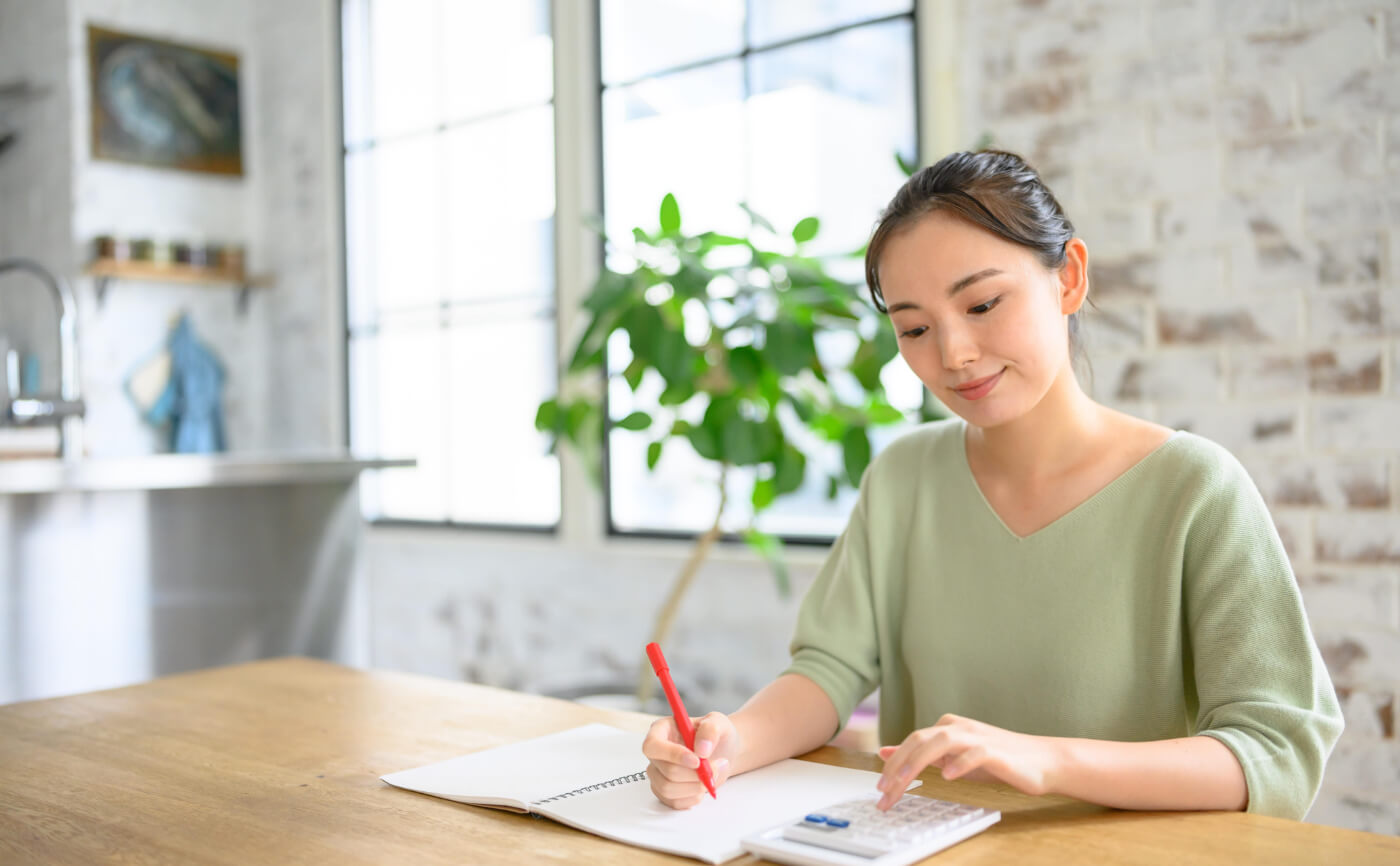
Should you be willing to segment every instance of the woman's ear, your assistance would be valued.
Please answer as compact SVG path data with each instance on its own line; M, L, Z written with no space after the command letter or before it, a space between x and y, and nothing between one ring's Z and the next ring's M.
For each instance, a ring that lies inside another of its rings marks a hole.
M1087 247L1082 239L1075 237L1066 243L1065 252L1066 260L1059 270L1060 302L1062 314L1071 315L1079 311L1086 301L1089 287L1088 282L1088 256Z

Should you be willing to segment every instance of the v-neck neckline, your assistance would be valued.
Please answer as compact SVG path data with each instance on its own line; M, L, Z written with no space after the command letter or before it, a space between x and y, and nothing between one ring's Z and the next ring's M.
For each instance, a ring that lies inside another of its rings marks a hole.
M967 438L968 426L964 421L958 434L958 452L961 458L960 462L966 481L976 493L986 510L1006 534L1017 542L1029 542L1062 525L1116 488L1123 485L1129 477L1135 475L1150 461L1183 435L1182 430L1173 430L1169 436L1152 450L1092 494L1047 524L1024 536L1019 535L1008 526L1002 516L989 501L972 471L967 451Z

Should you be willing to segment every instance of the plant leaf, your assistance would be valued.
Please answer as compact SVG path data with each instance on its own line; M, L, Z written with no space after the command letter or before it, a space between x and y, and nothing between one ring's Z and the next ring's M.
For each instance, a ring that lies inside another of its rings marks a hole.
M616 314L611 311L606 311L591 320L581 336L567 367L568 373L579 373L600 366L603 361L607 338L613 329L613 325L616 320Z
M666 380L668 384L693 379L696 353L679 330L662 329L655 334L652 359L655 366Z
M742 238L716 233L711 231L700 235L703 245L715 247L722 246L744 245L747 241Z
M812 330L790 319L781 319L768 325L766 329L766 340L764 352L770 362L784 375L794 375L809 365L815 357L815 346Z
M654 470L661 456L663 447L664 440L658 440L650 443L647 450L647 466L648 470Z
M774 482L770 479L761 479L755 482L751 498L755 514L767 508L774 500L777 494Z
M631 278L609 270L604 270L599 276L588 296L581 304L584 308L597 315L617 305L622 298L628 294L632 286Z
M852 487L859 487L862 475L870 461L871 447L865 427L851 426L844 434L841 441L846 479Z
M686 378L667 384L658 398L659 405L672 406L679 405L687 401L697 392L693 380Z
M657 344L666 331L664 322L658 309L644 302L633 304L623 316L620 325L627 332L633 356L655 364L658 349Z
M705 424L691 426L684 434L692 447L700 457L710 460L718 460L721 456L718 437Z
M577 443L582 441L582 434L594 411L594 407L584 400L579 401L569 404L565 412L564 429L567 438Z
M866 410L867 416L873 424L888 424L897 423L905 420L904 413L883 400L872 398Z
M820 222L818 218L814 216L809 216L799 221L794 227L791 234L794 240L800 244L811 240L817 235L820 226Z
M778 234L772 223L757 213L746 203L741 202L740 206L748 216L752 224L762 228L772 234Z
M735 382L741 385L748 385L757 381L762 371L762 362L758 351L751 346L746 345L734 347L728 351L729 371Z
M628 430L637 431L645 429L650 426L652 419L647 413L639 411L634 411L624 418L617 422L615 426Z
M559 405L557 399L549 399L539 404L534 424L537 431L552 433L556 432L560 417Z
M623 372L623 376L631 391L635 392L639 386L646 369L647 365L643 359L634 357L627 367Z
M773 480L776 494L781 495L799 489L805 477L806 461L805 456L789 443L782 450L776 465L776 472Z
M668 192L664 197L661 203L659 216L660 220L660 227L663 235L673 235L679 231L681 224L681 217L677 201L674 195Z
M897 165L906 177L912 176L917 170L917 165L906 160L903 155L896 151L894 155Z
M758 462L761 456L760 425L735 413L726 418L722 429L721 442L726 462L736 465L751 465Z

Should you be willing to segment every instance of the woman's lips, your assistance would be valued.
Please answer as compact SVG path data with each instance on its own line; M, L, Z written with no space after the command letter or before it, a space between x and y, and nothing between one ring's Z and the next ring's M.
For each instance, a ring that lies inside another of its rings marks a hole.
M957 394L967 400L974 401L986 396L995 386L1004 373L1004 369L991 376L961 385L954 388Z

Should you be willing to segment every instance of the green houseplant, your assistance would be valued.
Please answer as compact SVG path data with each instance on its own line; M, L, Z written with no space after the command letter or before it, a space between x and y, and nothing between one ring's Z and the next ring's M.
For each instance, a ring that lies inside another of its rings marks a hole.
M898 352L891 326L864 298L859 286L835 278L823 260L806 253L820 226L815 216L804 219L783 234L749 208L750 230L746 238L709 232L685 233L675 196L664 196L656 230L634 229L629 249L609 240L610 251L627 254L634 266L623 271L604 268L583 304L585 325L561 378L561 394L540 404L535 424L556 446L561 439L575 449L598 480L602 443L612 425L651 438L645 459L652 470L666 448L687 447L717 466L718 503L711 526L700 536L657 615L651 640L661 643L669 631L680 601L714 543L720 538L737 467L752 467L745 483L755 518L778 498L801 488L813 467L792 440L793 425L801 425L840 447L842 470L826 477L827 495L834 498L843 486L857 486L871 456L870 428L905 421L906 414L889 403L879 374ZM661 392L655 408L610 420L604 394L583 392L572 384L618 371L634 394L648 376ZM781 540L757 529L752 520L741 536L771 565L781 594L788 590ZM852 351L837 364L818 355L817 336L825 330L845 332ZM644 704L654 680L642 664L636 694ZM859 388L836 386L840 376L856 382Z

